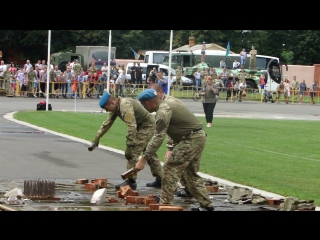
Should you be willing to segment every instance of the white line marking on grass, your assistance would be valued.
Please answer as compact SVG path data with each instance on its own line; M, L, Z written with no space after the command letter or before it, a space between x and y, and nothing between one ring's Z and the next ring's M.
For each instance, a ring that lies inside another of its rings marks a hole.
M257 150L266 152L276 154L285 156L293 158L298 158L312 161L319 162L320 162L320 160L316 159L309 158L300 156L287 154L279 152L271 151L272 150L267 150L263 148L254 147L248 146L246 146L246 147ZM238 144L234 144L234 145L243 146L243 145Z

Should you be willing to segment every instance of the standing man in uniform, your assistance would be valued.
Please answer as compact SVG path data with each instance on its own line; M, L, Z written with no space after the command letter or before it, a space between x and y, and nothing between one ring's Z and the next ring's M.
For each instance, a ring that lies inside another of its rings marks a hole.
M182 91L183 87L182 80L181 75L182 77L182 71L181 66L178 66L176 70L175 69L176 77L176 84L179 84L179 90Z
M136 62L133 62L133 65L130 70L131 80L130 82L131 84L135 84L136 82Z
M136 68L136 75L138 87L141 87L142 89L142 79L143 69L144 68L140 67L140 63L138 63L138 66Z
M128 160L127 165L127 170L135 167L140 154L144 151L155 130L155 124L154 117L148 112L134 99L118 97L118 98L111 95L106 91L99 101L99 106L109 112L108 118L99 129L96 136L88 150L91 151L99 145L100 138L110 129L117 117L119 117L127 126L127 128L125 158ZM157 179L154 182L145 184L148 187L161 187L162 171L162 167L158 156L155 154L147 160L150 167L152 175ZM137 174L135 173L122 183L114 186L118 191L121 186L129 185L134 191L137 187L136 178L137 180Z
M92 60L91 65L89 69L89 72L93 74L92 75L93 77L94 73L96 73L98 69L96 66L94 60L93 62Z
M37 77L37 75L32 66L31 66L29 71L27 75L28 77L28 85L27 92L28 92L32 93L33 91L35 79L39 79Z
M3 79L4 83L2 84L4 84L4 88L7 96L8 94L9 96L10 84L10 77L11 73L10 70L10 66L11 65L7 64L5 69L2 74Z
M243 79L244 81L247 77L247 75L245 71L243 70L245 69L241 69L241 71L237 74L237 78L238 78L240 83L243 82Z
M299 88L300 84L298 80L297 81L296 76L293 76L292 87L294 99L295 101L297 98L296 94L297 96L299 92Z
M53 67L53 69L50 70L49 77L49 88L47 92L47 94L49 94L53 93L52 90L52 84L54 88L55 88L55 84L57 77L57 75ZM49 95L49 97L54 97L50 95ZM57 89L53 89L55 90Z
M250 52L251 55L250 60L250 64L249 69L253 71L254 71L258 70L256 68L256 59L257 51L253 45L252 48Z
M191 193L200 204L200 206L190 210L195 211L213 211L214 208L210 199L203 180L197 173L200 167L200 162L202 154L206 141L206 134L202 129L202 124L189 109L175 101L164 101L158 98L156 90L150 89L146 89L140 94L138 98L144 108L151 113L156 112L155 120L156 126L154 134L148 144L144 153L137 163L135 168L138 172L143 169L146 162L155 155L162 144L167 134L172 140L174 147L169 147L165 157L167 160L163 166L163 171L160 204L173 204L174 197L174 193L176 185L183 174L186 181L186 185Z

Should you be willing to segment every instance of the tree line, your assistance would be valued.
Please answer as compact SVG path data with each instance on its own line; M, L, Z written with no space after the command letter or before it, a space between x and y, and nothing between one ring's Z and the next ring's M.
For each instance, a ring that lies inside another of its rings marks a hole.
M312 65L320 62L320 47L317 43L320 39L320 30L173 30L173 36L172 49L189 44L189 37L195 37L196 44L200 44L204 41L207 43L215 43L226 48L229 41L232 51L238 53L243 47L250 51L252 44L256 48L259 54L279 57L280 61L295 65ZM47 59L48 45L48 30L0 30L0 49L2 52L2 59L6 60L12 51L21 54L20 59L30 59L33 63L40 59ZM169 50L170 46L170 34L171 30L111 30L112 40L112 46L116 48L116 54L117 58L124 58L133 59L133 53L130 47L136 51L141 50ZM82 45L99 46L97 45L108 46L109 40L109 30L51 30L51 43L50 47L51 53L62 51L71 51L75 52L76 46Z

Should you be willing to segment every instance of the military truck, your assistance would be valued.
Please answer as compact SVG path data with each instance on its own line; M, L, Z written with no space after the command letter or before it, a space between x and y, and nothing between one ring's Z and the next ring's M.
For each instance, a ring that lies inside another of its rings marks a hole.
M51 64L54 66L58 66L59 70L64 72L66 69L66 65L69 63L67 62L72 62L75 60L73 59L78 59L81 66L84 67L84 57L82 54L69 52L59 52L57 53L53 53L51 57Z
M76 53L80 54L84 56L84 62L83 67L85 72L90 66L92 61L96 61L94 62L99 63L98 69L100 65L100 71L103 64L103 62L107 62L107 66L108 64L108 59L109 47L107 46L76 46ZM115 57L116 59L116 47L111 47L110 59L111 63L110 66L116 66Z

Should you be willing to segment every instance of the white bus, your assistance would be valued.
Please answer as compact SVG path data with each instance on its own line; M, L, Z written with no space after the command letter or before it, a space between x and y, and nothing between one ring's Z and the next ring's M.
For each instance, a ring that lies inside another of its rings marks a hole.
M247 84L250 88L258 89L259 79L258 74L263 74L265 78L266 84L265 88L271 91L276 91L276 88L282 80L282 69L281 65L286 65L285 63L281 63L278 57L274 57L265 55L256 55L256 63L257 71L255 72L249 70L249 67L251 55L248 53L244 69L248 73ZM240 54L229 54L227 57L225 56L226 52L217 50L206 50L206 54L205 61L209 66L215 68L218 75L222 70L220 67L220 63L221 59L225 60L229 72L230 80L231 80L233 75L238 73L241 68L233 70L232 65L235 59L240 62ZM175 52L171 54L171 68L176 69L179 65L185 70L187 67L188 69L193 68L193 70L190 75L186 76L190 78L194 78L192 73L197 70L193 67L198 64L201 60L201 50L194 50L196 51L180 52ZM169 65L169 53L165 56L162 64Z

